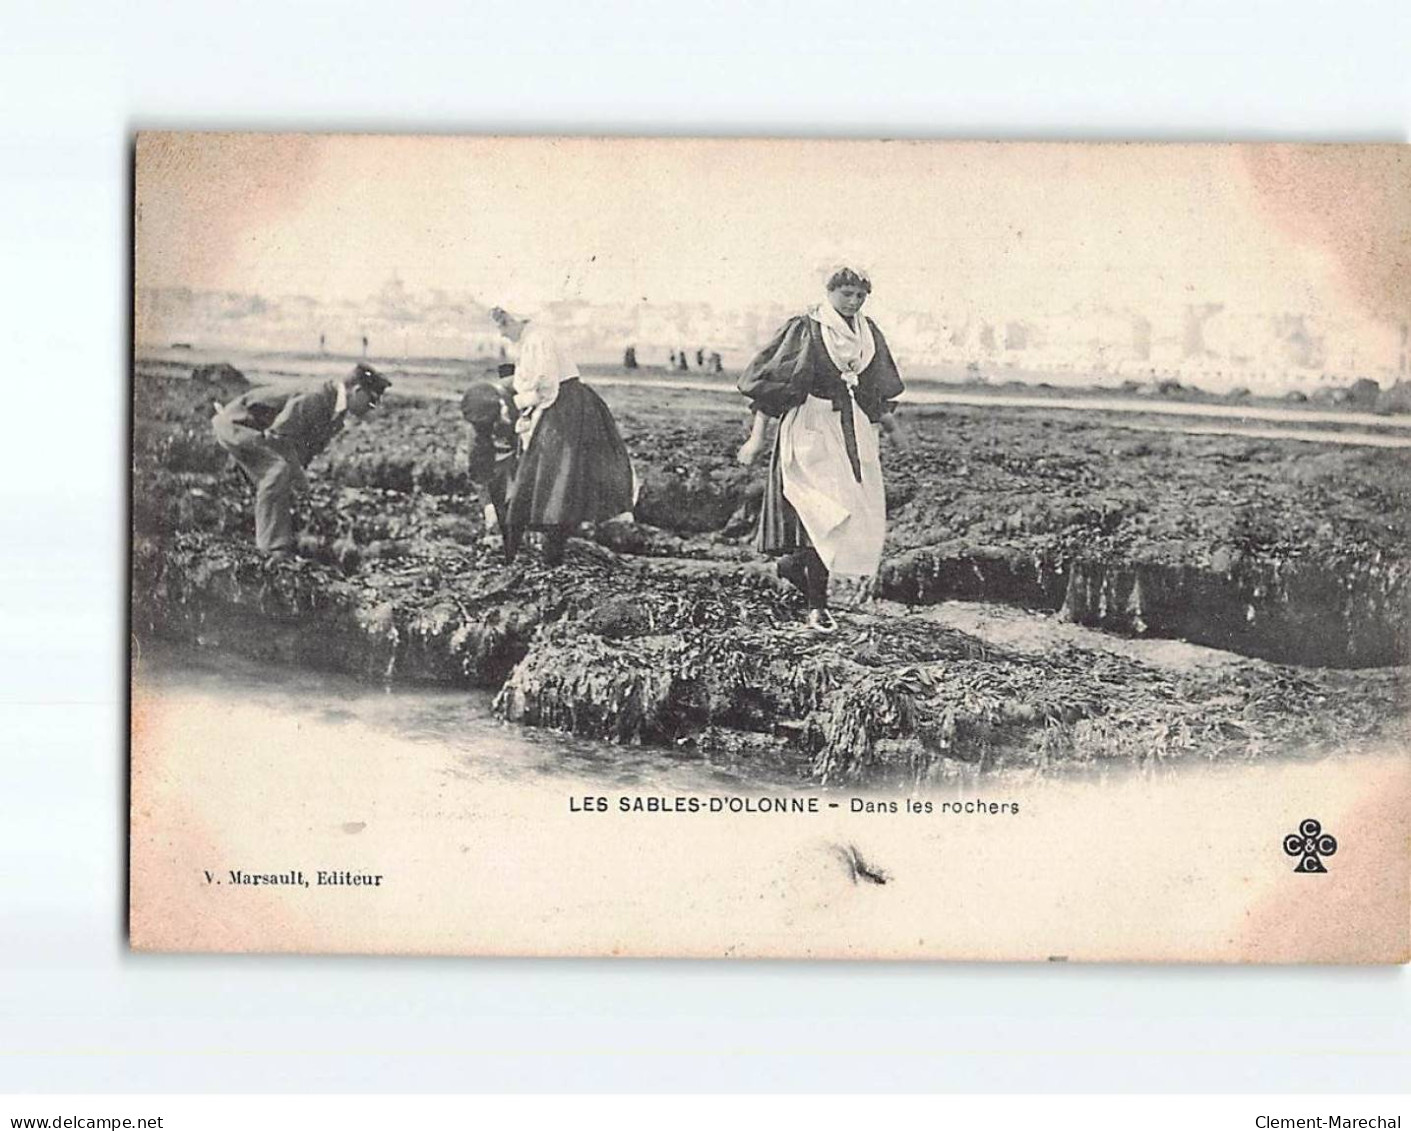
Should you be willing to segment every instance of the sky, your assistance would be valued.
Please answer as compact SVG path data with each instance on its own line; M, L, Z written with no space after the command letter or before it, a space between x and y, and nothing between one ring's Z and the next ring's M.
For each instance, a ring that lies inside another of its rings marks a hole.
M698 302L729 309L775 304L801 307L821 297L820 270L835 259L862 262L874 276L873 310L945 310L998 318L1099 306L1160 314L1196 301L1391 325L1411 318L1411 166L1405 147L1088 145L983 143L474 138L196 134L145 135L138 140L137 185L137 284L362 302L395 277L416 293L439 290L529 312L544 302L571 299L610 304Z

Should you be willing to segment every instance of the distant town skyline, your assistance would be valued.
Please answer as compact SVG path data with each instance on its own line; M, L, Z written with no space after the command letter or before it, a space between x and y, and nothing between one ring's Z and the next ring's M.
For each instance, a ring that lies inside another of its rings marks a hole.
M1389 329L1369 336L1365 329L1288 312L1254 312L1212 302L1148 314L1133 308L1078 307L1038 317L978 318L970 311L884 311L878 318L903 367L973 367L997 376L1007 369L1128 377L1181 375L1215 389L1244 386L1272 391L1361 376L1392 382L1407 377L1407 337ZM419 296L394 279L379 297L364 303L322 303L310 296L256 296L178 288L140 292L139 350L160 350L178 343L195 348L357 355L367 338L371 354L386 358L473 358L498 356L503 341L488 320L488 308L473 298L436 291ZM671 352L721 351L728 366L740 366L792 310L780 304L721 311L704 303L598 304L573 299L541 308L581 362L618 362L629 345L642 365L665 365Z
M441 351L471 350L489 326L476 324L489 304L584 317L566 330L584 348L611 355L626 345L747 350L779 318L822 298L821 270L829 261L852 260L871 270L876 288L869 309L901 349L925 360L1024 358L1058 364L1177 363L1395 372L1403 363L1411 294L1399 268L1411 261L1410 175L1402 147L1193 146L675 140L483 139L146 134L139 140L137 188L137 337L144 343L186 335L257 334L282 349L357 324Z

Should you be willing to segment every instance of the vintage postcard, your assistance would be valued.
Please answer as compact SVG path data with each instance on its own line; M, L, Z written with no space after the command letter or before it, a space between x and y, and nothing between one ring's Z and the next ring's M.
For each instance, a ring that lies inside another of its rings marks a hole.
M1406 687L1411 503L1411 151L1399 145L1189 145L355 136L151 133L136 138L132 433L130 939L143 951L1107 961L1399 963L1411 957L1411 780Z

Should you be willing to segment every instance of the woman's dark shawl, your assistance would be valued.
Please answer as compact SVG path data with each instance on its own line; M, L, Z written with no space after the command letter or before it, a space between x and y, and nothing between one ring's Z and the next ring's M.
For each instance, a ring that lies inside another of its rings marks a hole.
M829 400L839 415L845 446L855 481L863 481L848 388L823 343L821 325L808 315L792 317L752 361L737 382L738 390L751 400L754 410L776 418L803 403L810 394ZM876 348L872 360L860 376L852 397L873 424L895 409L895 401L904 387L887 343L876 325L869 320Z
M847 389L822 340L820 324L808 315L792 317L754 358L738 380L737 389L751 401L754 410L776 418L803 403L810 394L828 399L840 406L839 396L847 397ZM896 407L894 403L904 387L888 345L878 327L869 319L875 345L874 357L859 378L854 396L858 405L874 424Z

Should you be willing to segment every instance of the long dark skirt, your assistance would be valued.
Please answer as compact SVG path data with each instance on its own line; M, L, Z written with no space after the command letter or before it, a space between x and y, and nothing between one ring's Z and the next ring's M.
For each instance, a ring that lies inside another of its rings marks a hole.
M783 555L811 546L811 541L795 510L784 495L778 449L778 438L771 454L754 546L760 552L772 555Z
M575 378L561 383L556 400L540 417L527 450L519 461L506 501L506 526L515 530L569 528L583 522L599 522L630 511L633 506L631 460L608 407L596 393Z

